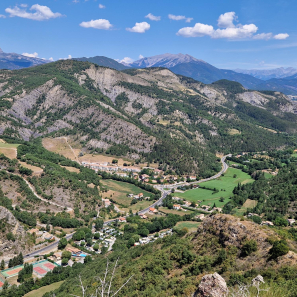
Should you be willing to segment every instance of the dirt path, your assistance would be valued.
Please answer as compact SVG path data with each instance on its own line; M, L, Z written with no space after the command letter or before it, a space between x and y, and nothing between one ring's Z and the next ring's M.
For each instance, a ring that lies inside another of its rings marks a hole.
M70 144L69 145L68 138L66 137L58 137L58 139L64 139L67 145L68 145L72 152L77 163L78 162L81 166L81 163L75 153L75 152Z
M35 189L33 185L26 179L22 176L18 174L13 174L16 175L20 177L24 180L35 196L44 202L51 204L63 209L65 208L65 206L60 205L52 201L48 200L37 194ZM65 211L69 212L73 212L73 209L69 207L66 207L68 209Z

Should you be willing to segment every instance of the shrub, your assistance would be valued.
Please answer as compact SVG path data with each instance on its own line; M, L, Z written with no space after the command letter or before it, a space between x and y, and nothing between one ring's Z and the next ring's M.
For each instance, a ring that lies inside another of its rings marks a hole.
M241 249L241 254L244 258L245 257L249 255L253 252L257 251L258 247L257 249L257 242L254 240L248 240L250 241L246 241L243 245Z
M276 241L274 242L272 247L269 252L271 256L271 259L275 259L288 253L289 252L289 248L286 241L284 240L279 240L281 241Z

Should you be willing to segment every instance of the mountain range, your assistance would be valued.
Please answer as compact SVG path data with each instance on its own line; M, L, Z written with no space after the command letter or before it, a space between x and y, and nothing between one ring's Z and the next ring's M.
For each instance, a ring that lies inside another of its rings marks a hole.
M197 59L189 55L180 54L175 54L165 53L167 54L158 55L151 57L146 57L129 64L124 64L125 68L139 68L162 67L169 69L174 73L189 77L207 84L214 82L221 79L225 79L241 83L246 89L279 91L289 95L297 95L297 81L293 77L289 80L283 81L285 74L294 74L294 68L282 68L271 70L267 75L273 76L274 74L273 80L265 80L258 77L261 72L263 77L266 70L256 72L258 71L238 70L234 71L225 69L220 69L202 60ZM95 57L93 58L75 58L77 60L93 62L100 66L106 66L111 65L111 59L104 57ZM123 64L119 63L113 60L112 64L112 68L119 70L123 70Z
M28 140L40 137L57 137L66 136L82 147L82 151L97 152L127 157L137 162L158 163L160 167L172 170L180 174L195 173L205 178L219 171L220 165L216 157L216 152L228 153L232 152L265 150L293 144L293 139L286 133L296 133L297 114L297 106L281 93L269 92L248 91L239 83L226 80L221 80L207 85L188 77L178 75L165 68L128 69L121 71L96 65L91 63L72 60L62 60L56 62L20 70L12 71L0 70L0 134L7 137Z
M297 73L297 69L292 67L284 68L285 67L281 67L279 68L271 69L267 69L263 70L257 69L246 70L242 69L236 69L233 71L240 73L251 75L259 79L263 80L267 80L277 78L284 78L289 77Z
M138 68L161 67L169 69L174 73L189 77L207 84L214 82L221 79L225 79L241 83L246 89L261 90L269 90L282 92L287 95L297 95L297 80L294 76L297 72L296 68L281 68L269 70L234 70L220 69L202 60L197 59L187 54L173 54L168 53L151 57L146 57L138 60L130 64L123 64L113 59L102 56L75 58L73 60L82 61L87 61L98 65L115 69L120 71L131 68ZM30 57L13 53L4 53L0 48L0 69L8 69L12 70L30 67L51 62L43 59Z
M30 57L14 53L4 53L1 48L0 51L0 69L6 69L13 70L31 67L34 66L41 65L50 62L50 61L38 58Z

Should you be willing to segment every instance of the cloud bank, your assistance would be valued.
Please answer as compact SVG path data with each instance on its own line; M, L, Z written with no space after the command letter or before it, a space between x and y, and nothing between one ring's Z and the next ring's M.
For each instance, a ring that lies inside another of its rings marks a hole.
M62 14L57 12L56 13L52 12L50 8L46 6L38 5L40 4L36 4L31 6L30 11L36 11L34 12L28 12L27 10L27 6L21 5L21 9L20 7L16 5L15 7L11 8L7 8L6 7L5 12L9 14L10 17L19 17L33 20L40 21L48 20L53 18L57 18L62 16Z
M227 13L220 15L218 19L218 28L214 30L214 27L210 25L200 23L196 23L193 27L185 27L180 29L177 33L177 35L185 37L199 37L208 36L215 39L225 38L226 39L244 39L248 38L268 40L271 39L283 40L289 37L288 33L283 33L275 35L271 33L264 33L256 34L259 28L254 24L247 24L243 25L239 23L238 24L234 24L238 19L235 12L227 12Z

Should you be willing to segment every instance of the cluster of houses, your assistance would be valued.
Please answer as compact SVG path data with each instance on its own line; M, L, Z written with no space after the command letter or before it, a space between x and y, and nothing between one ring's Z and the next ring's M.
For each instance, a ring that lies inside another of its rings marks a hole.
M115 164L111 164L108 162L98 163L100 162L94 162L94 163L83 161L82 164L85 167L87 167L96 171L96 173L99 169L100 171L113 172L140 172L141 170L141 169L136 167L130 166L119 166Z
M155 237L155 235L150 235L146 237L141 238L140 237L139 242L135 242L134 246L143 245L153 242L157 239L160 238L164 238L165 236L172 235L173 233L172 229L169 230L160 232L158 237Z
M82 165L91 169L95 170L96 172L100 171L104 171L109 173L113 173L118 175L124 177L132 176L132 178L145 183L157 184L159 183L164 184L168 183L172 184L176 183L179 177L174 175L164 175L162 170L150 167L145 167L141 168L132 166L120 166L117 164L113 164L109 162L92 162L82 161ZM142 169L147 169L151 170L152 174L151 175L145 174L140 174ZM187 180L194 181L196 180L196 176L185 176L183 180Z
M151 198L149 197L144 197L144 194L143 193L135 194L130 193L129 195L128 193L128 197L135 199L144 199L147 200Z
M68 266L72 267L74 263L84 263L84 259L88 255L77 248L71 246L65 248L65 251L67 251L71 253L71 260L70 258L67 264ZM56 252L51 256L47 258L52 261L61 266L62 264L62 252Z
M274 226L274 223L270 221L263 221L262 220L261 225L271 226ZM289 226L293 226L295 224L296 220L294 219L287 219L288 224ZM250 218L254 216L256 216L261 217L258 214L254 213L249 213L248 212L247 217Z
M57 238L51 234L46 231L40 231L39 229L36 228L28 230L28 234L29 233L34 236L35 236L35 240L36 244L39 244L46 241L55 241Z

